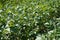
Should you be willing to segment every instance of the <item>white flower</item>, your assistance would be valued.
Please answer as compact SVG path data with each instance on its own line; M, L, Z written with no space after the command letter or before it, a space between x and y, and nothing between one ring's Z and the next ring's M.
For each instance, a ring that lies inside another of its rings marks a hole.
M46 21L45 25L49 25L48 21L47 23Z
M53 34L53 30L52 30L47 33L51 35L52 32Z
M16 26L19 26L19 24L16 24Z
M24 19L27 19L27 17L24 17Z
M0 10L0 14L2 11L3 10Z
M10 33L10 28L5 29Z
M42 37L39 35L38 35L35 40L42 40Z
M1 33L1 29L0 31Z

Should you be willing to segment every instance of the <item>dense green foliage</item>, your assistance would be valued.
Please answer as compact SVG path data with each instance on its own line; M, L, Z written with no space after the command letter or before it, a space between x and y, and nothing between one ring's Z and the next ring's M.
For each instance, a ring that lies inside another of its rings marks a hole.
M0 40L35 40L37 35L40 34L40 35L44 35L44 37L41 39L46 40L44 39L49 40L53 40L53 39L57 40L60 36L59 37L60 31L60 0L0 0ZM45 37L46 35L46 38L43 38ZM51 32L52 30L52 34Z

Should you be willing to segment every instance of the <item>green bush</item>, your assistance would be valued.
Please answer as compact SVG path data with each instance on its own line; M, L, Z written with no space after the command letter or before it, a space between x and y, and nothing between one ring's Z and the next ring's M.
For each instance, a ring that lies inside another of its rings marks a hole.
M8 0L3 1L5 0L0 0L0 40L35 40L37 35L39 35L37 34L43 35L47 37L48 40L53 40L53 38L57 39L58 36L56 36L58 32L59 34L60 30L59 32L60 28L59 30L60 26L60 0L12 0L8 1ZM50 35L49 32L52 30L53 31ZM47 34L49 36L46 36Z

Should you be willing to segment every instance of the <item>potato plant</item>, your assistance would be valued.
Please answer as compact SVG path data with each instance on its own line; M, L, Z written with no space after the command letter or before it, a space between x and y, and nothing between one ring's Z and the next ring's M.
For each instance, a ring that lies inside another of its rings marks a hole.
M0 40L55 40L53 39L57 40L58 39L59 40L60 34L60 0L0 0ZM39 35L42 35L40 36L41 38L42 39L37 39L38 34Z

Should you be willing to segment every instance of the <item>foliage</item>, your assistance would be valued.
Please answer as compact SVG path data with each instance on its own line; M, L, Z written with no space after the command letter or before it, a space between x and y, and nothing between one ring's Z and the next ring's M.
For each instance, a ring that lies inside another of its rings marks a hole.
M58 34L60 34L60 0L0 0L0 40L35 40L37 35L39 34L43 37L41 38L44 38L43 40L45 40L45 36L46 36L47 39L46 40L53 40L53 38L56 39L60 37ZM43 36L44 34L44 37Z

